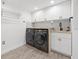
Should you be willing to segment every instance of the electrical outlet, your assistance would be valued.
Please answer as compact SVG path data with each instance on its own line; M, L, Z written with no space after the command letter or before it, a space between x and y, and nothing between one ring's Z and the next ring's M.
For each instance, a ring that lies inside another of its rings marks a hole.
M5 41L2 41L2 45L5 45Z

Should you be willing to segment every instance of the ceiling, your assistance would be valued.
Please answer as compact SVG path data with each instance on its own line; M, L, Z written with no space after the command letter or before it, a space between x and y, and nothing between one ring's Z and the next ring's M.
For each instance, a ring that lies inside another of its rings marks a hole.
M9 8L13 9L14 10L21 11L25 12L23 11L31 12L35 11L34 8L37 7L39 8L37 9L41 9L52 5L57 4L61 2L65 1L67 0L53 0L55 3L51 4L50 2L51 0L2 0L2 3L4 1L5 2L4 5Z

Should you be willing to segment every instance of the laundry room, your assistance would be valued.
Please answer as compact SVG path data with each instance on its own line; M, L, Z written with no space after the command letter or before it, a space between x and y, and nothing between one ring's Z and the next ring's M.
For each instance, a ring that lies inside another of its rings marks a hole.
M78 41L78 14L77 16L78 10L78 0L1 0L1 59L78 59Z

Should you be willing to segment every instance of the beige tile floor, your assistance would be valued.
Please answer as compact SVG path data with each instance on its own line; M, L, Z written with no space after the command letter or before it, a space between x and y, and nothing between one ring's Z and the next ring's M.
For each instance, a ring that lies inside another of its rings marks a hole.
M48 54L37 49L28 45L24 45L24 46L18 48L5 54L1 56L1 59L72 59L63 55L52 52L49 54Z

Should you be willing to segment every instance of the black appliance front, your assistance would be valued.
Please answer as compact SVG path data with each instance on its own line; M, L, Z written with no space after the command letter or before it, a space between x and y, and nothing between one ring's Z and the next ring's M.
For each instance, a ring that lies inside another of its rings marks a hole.
M34 42L34 46L37 48L46 52L48 52L48 30L46 29L36 29L35 31Z
M39 49L48 53L48 46L49 48L48 41L48 29L27 29L26 40L27 44L29 44Z
M34 29L28 28L26 30L26 43L33 46L34 36Z

